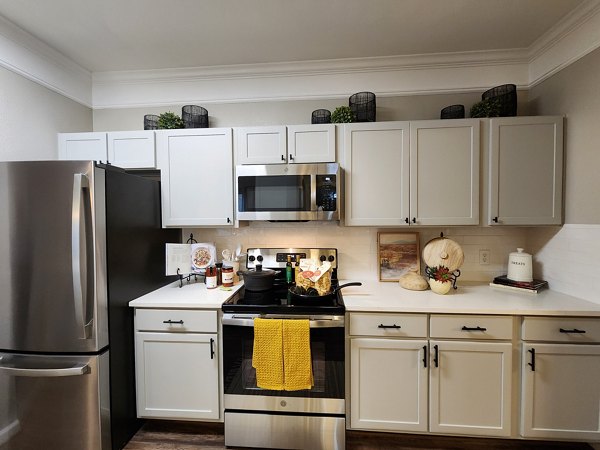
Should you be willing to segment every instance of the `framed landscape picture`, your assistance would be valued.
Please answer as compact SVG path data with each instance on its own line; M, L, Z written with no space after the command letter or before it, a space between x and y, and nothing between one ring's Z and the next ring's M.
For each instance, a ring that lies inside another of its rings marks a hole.
M379 276L379 281L398 281L401 276L409 271L415 271L420 274L419 232L378 232L378 254Z

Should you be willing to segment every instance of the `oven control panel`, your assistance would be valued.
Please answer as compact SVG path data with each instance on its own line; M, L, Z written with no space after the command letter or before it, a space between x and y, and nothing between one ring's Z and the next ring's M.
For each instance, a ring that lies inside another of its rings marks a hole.
M303 248L249 248L247 252L247 267L251 269L256 267L256 265L261 265L265 268L285 268L288 255L289 255L293 264L299 259L312 259L318 262L322 262L327 261L331 262L333 268L337 268L337 249L333 248L315 248L311 249Z

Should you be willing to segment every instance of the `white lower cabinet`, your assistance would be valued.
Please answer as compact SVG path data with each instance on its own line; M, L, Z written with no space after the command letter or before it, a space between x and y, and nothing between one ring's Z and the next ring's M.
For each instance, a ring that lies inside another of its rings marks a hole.
M221 419L220 407L218 338L217 331L217 312L211 311L152 310L137 309L135 341L136 364L137 404L138 417L189 420Z
M351 399L350 404L351 428L358 429L406 432L421 432L428 431L436 433L493 436L511 436L513 346L511 341L513 321L512 317L440 315L353 313L350 317Z
M523 343L522 356L522 433L523 437L596 440L600 439L600 344L600 320L585 318L540 318L526 317L523 321L523 339L529 341Z

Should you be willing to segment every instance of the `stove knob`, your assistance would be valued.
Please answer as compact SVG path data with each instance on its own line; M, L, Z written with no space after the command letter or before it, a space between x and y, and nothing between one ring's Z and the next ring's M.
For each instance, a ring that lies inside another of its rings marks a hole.
M331 254L328 258L328 259L329 262L333 262L335 259L336 258L332 255Z
M248 257L249 261L253 262L255 259L256 258L252 255Z
M324 262L326 259L325 255L321 255L319 259L320 259L321 262Z
M256 259L258 260L256 261L262 262L263 260L263 259L262 255L258 255Z

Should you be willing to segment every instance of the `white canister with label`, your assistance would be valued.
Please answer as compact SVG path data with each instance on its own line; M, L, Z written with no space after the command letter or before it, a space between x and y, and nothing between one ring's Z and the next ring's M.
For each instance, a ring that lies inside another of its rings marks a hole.
M508 265L507 278L514 281L521 282L530 282L533 280L532 273L532 255L524 252L522 248L517 248L517 252L513 252L509 254Z

